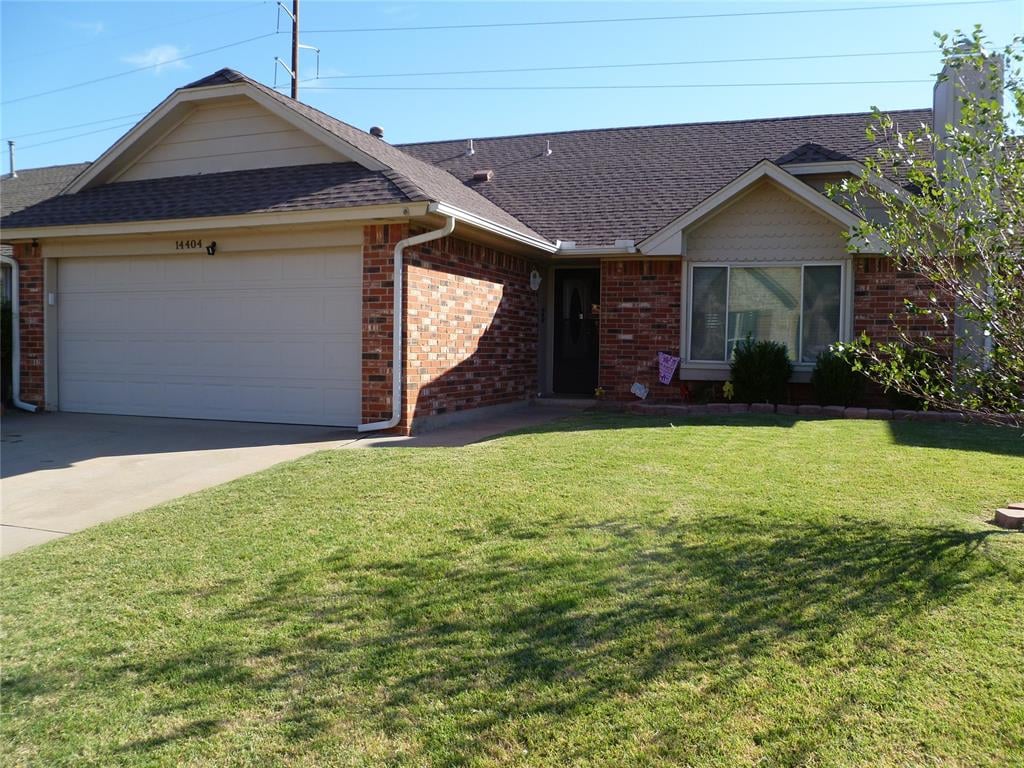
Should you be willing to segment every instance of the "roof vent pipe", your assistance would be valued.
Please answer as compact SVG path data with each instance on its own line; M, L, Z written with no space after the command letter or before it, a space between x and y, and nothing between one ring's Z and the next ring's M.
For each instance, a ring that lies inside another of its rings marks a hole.
M384 129L379 126L372 126L369 130L370 135L380 139L384 139Z
M549 156L552 154L551 141L547 139L546 144L546 148L544 152L544 156Z
M468 145L466 153L466 156L471 156L475 155L474 143L473 139L468 139Z
M14 140L8 140L9 150L10 172L10 178L17 178L17 174L15 164L15 144Z

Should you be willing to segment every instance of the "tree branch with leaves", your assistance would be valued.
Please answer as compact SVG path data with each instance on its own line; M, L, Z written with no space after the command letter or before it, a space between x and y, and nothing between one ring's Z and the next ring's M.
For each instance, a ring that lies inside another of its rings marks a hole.
M848 234L848 248L855 254L864 242L880 242L898 270L919 275L928 289L904 300L904 312L891 315L892 330L887 339L875 341L865 334L852 342L834 345L835 350L882 387L920 400L926 408L961 411L980 420L1024 426L1024 140L1024 90L1021 86L1022 37L1017 37L997 54L988 53L980 27L968 35L937 35L949 84L953 87L952 119L943 126L919 125L907 130L876 108L867 134L877 150L864 162L864 175L847 179L828 190L831 196L863 219L857 231Z

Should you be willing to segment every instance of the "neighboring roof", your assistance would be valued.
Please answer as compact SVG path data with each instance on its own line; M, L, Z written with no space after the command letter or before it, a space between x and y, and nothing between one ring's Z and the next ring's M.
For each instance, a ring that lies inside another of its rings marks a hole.
M90 163L78 163L20 170L15 177L5 176L0 179L0 218L33 205L57 194L85 169Z
M338 208L426 200L424 196L412 196L391 181L386 172L370 171L353 162L248 170L113 183L97 186L74 194L60 195L3 219L4 228L122 222Z
M618 239L642 240L686 212L761 160L781 160L796 150L827 160L834 155L863 160L874 148L864 134L872 113L862 113L592 130L474 139L474 155L466 155L467 140L398 145L403 151L444 168L549 239L575 240L579 246L608 246ZM931 121L931 109L890 112L894 119L905 127ZM484 169L494 170L493 180L473 184L473 172ZM823 148L812 154L808 144ZM553 152L545 156L548 141Z

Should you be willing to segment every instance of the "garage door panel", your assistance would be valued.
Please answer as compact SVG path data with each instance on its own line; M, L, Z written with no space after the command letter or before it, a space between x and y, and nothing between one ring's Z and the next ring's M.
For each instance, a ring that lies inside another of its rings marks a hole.
M361 379L361 263L358 248L339 251L232 255L200 258L190 257L87 258L61 261L59 266L60 408L90 412L322 424L349 426L359 423Z

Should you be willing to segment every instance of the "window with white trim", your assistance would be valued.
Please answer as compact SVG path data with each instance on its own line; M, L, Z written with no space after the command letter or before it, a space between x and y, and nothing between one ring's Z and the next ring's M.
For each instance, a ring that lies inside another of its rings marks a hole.
M749 335L756 340L771 340L785 344L794 363L812 364L819 354L842 337L843 264L828 263L767 266L693 265L691 279L689 362L728 362L736 345Z

